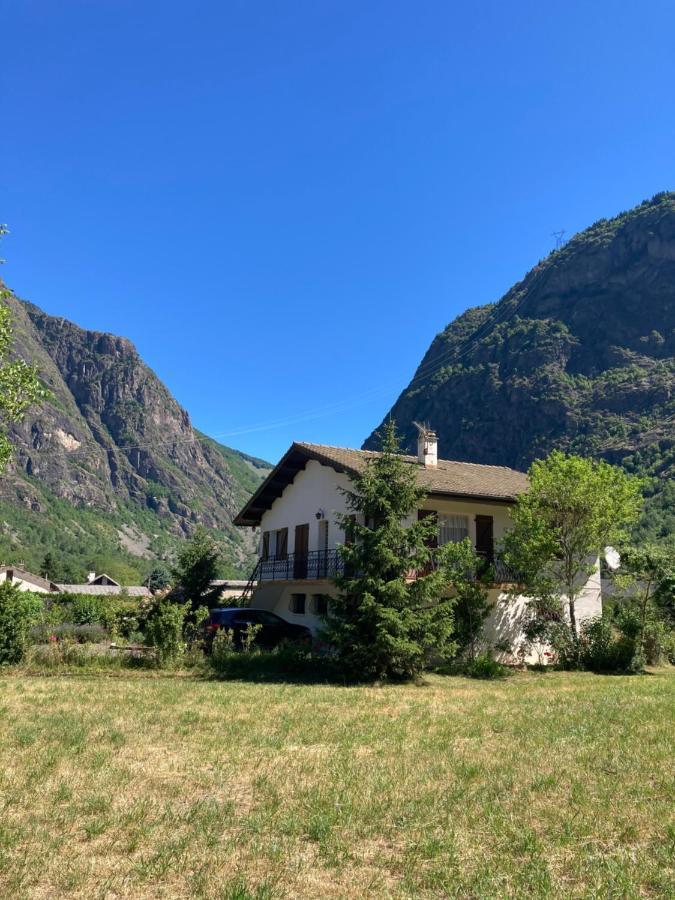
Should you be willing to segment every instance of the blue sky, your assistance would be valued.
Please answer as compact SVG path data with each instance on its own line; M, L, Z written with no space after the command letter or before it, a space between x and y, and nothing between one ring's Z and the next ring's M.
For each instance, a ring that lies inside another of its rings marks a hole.
M294 438L358 447L404 387L434 335L466 307L496 300L553 246L552 231L564 228L568 235L675 185L675 5L670 2L475 2L230 2L118 0L0 0L3 41L0 93L3 127L0 174L0 218L13 232L3 243L3 276L19 295L87 327L127 335L192 416L195 426L239 448L274 461Z

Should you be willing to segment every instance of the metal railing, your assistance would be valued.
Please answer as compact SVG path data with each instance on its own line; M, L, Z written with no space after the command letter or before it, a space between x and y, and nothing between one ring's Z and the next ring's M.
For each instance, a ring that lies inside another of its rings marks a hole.
M337 575L344 574L344 562L337 550L321 550L302 554L290 553L280 557L261 558L251 578L261 582L270 581L311 580L332 579ZM509 568L502 558L497 555L477 553L481 560L477 572L479 579L492 583L511 583L516 584L521 580L516 572ZM433 568L432 564L427 571Z
M343 564L337 550L323 550L321 551L310 551L304 554L294 553L287 554L282 557L276 557L260 558L258 576L259 581L294 580L311 580L330 579L343 572Z
M481 560L477 573L480 579L493 583L507 584L518 584L522 579L518 572L509 567L501 557L495 554L488 554L477 551L477 555Z

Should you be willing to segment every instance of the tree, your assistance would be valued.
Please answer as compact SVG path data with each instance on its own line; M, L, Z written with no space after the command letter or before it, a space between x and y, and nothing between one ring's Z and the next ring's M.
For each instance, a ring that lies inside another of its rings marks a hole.
M186 542L178 553L176 562L172 569L172 574L177 586L181 589L184 599L191 604L193 611L204 605L211 606L218 598L210 583L217 577L221 555L220 550L214 539L204 527L198 527L191 539Z
M641 482L603 461L596 461L554 451L545 459L535 461L529 471L529 490L519 496L511 512L514 528L508 532L504 542L506 562L520 574L525 590L535 598L532 607L535 621L541 626L539 636L551 635L553 625L569 636L573 660L579 661L579 631L576 613L576 603L605 546L621 542L630 526L637 520L641 507Z
M345 572L334 579L340 593L332 603L326 622L325 638L336 650L344 671L349 677L360 680L413 677L421 671L431 654L447 658L454 652L453 629L454 598L449 589L451 582L461 579L471 562L472 549L468 542L432 549L437 527L433 516L417 520L416 512L425 495L416 483L415 468L403 460L394 422L389 422L384 429L381 454L369 460L364 471L354 477L354 490L344 490L349 513L337 518L349 539L339 549Z
M635 669L640 668L644 662L657 662L673 645L673 618L668 606L668 594L672 604L672 586L675 579L675 563L670 549L661 545L648 544L641 546L630 546L622 548L620 569L614 580L619 592L619 601L614 610L618 626L626 632L634 624L636 651Z
M12 448L7 431L7 426L12 423L19 422L29 407L38 400L46 398L49 394L40 381L36 366L29 365L23 360L10 358L14 338L11 313L7 300L11 295L0 282L0 463L0 472L3 471L12 454ZM6 226L0 224L0 238L8 232Z
M153 593L167 588L171 582L171 573L166 565L162 563L156 563L144 580L143 584Z

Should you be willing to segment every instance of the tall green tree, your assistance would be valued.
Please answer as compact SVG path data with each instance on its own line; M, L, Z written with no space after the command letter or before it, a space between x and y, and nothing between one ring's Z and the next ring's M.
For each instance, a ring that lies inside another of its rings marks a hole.
M13 358L11 354L14 340L11 311L7 303L10 293L0 281L0 473L4 470L12 454L12 447L8 435L8 425L20 421L29 407L36 402L47 397L48 393L41 383L36 366L27 364L24 360ZM0 238L8 232L6 226L0 224Z
M381 454L369 460L364 471L353 478L353 490L344 490L349 513L339 516L339 523L349 538L339 550L345 571L335 579L340 594L332 603L325 631L326 640L336 649L345 673L353 679L363 680L411 678L418 675L431 655L448 659L455 651L453 609L455 601L450 586L453 581L463 578L473 551L468 542L432 549L437 526L432 516L418 521L416 512L426 495L416 483L415 469L401 457L399 440L394 422L388 422L382 435Z
M631 618L634 622L636 646L636 669L642 661L657 662L663 653L675 645L674 627L675 623L668 601L668 593L672 605L675 579L675 563L672 552L668 547L655 544L647 544L640 546L627 546L622 549L620 568L614 579L620 601L615 606L615 617L621 628L631 627Z
M514 527L507 533L504 543L505 557L508 564L520 573L526 593L535 598L532 607L535 619L542 627L540 636L546 637L553 626L568 632L574 658L579 659L579 629L576 611L576 603L605 546L622 542L637 519L642 505L641 482L603 461L596 461L554 451L546 459L535 461L529 471L529 490L519 496L511 512Z
M185 600L191 604L193 610L205 605L210 606L216 601L216 595L210 583L217 578L222 553L216 542L206 528L198 527L191 538L182 547L178 553L176 561L172 569L172 575Z

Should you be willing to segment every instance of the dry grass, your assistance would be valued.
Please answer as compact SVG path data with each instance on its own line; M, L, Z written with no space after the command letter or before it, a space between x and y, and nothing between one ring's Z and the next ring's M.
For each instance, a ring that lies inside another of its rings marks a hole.
M423 686L377 688L228 683L143 675L30 677L14 674L0 679L0 897L60 897L357 898L378 897L673 897L673 759L675 674L664 670L646 677L601 677L584 674L518 675L499 684L435 677Z

